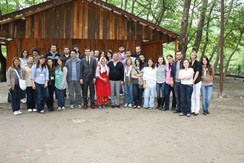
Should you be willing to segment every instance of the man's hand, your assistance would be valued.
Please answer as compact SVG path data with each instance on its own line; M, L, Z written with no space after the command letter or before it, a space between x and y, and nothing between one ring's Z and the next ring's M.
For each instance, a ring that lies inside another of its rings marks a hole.
M48 84L46 82L44 85L44 88L47 88L48 86Z
M35 84L32 84L32 89L34 89L35 91L36 87Z
M96 81L96 78L93 78L93 82L95 85Z
M81 84L83 84L83 80L81 78L80 83Z
M123 83L125 82L121 81L121 85L125 84Z
M8 86L8 89L9 91L12 90L12 86Z

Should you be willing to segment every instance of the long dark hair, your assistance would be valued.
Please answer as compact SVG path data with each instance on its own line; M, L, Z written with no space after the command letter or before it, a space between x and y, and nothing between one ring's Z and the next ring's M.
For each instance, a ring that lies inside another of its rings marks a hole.
M27 52L27 54L26 58L28 58L29 55L27 50L26 49L22 49L24 50L21 50L20 54L20 58L21 58L25 57L23 55L24 52Z
M37 63L37 65L36 67L38 68L40 65L40 61L41 59L45 59L46 61L46 57L42 55L42 57L41 55ZM46 63L45 61L43 65L41 65L41 67L42 69L46 67Z
M135 61L135 67L137 67L136 61L139 61L139 68L141 71L143 67L142 66L142 61L138 58L136 58Z
M53 70L54 66L53 60L50 58L48 58L46 62L47 62L47 66L49 70ZM52 66L51 68L48 64L49 59L50 60L52 61Z
M156 67L160 66L159 65L158 59L161 58L163 59L163 63L161 64L165 65L165 60L163 56L158 56L157 59Z
M147 62L151 61L150 60L154 63L154 62L152 58L149 58ZM155 66L156 65L152 64L152 69L156 68L155 67ZM149 63L148 66L149 68Z
M113 54L112 50L108 50L105 55L105 57L107 60L108 62L109 60L109 59L107 55L109 52L111 55L111 60L113 58Z
M210 74L211 76L212 74L212 67L210 63L209 64L209 60L207 56L203 56L201 59L201 63L202 67L204 64L203 63L203 59L205 58L207 62L206 68L207 66L208 71Z
M65 68L64 59L60 57L56 60L58 61L59 59L62 63L61 70L63 73L64 66ZM55 67L57 68L55 69L57 69L59 65Z

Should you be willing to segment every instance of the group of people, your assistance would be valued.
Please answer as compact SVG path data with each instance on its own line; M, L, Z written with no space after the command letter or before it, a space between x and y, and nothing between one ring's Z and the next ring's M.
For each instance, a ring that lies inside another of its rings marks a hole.
M125 48L120 44L118 53L114 53L110 50L105 53L97 50L93 51L86 47L83 55L79 52L79 48L75 45L72 50L65 46L61 56L57 51L57 44L52 44L49 52L42 56L37 48L32 49L32 55L29 55L27 50L22 50L20 56L12 59L12 66L8 69L7 76L7 83L12 99L12 108L14 115L18 115L22 113L20 110L20 100L27 97L27 106L28 112L34 112L45 113L44 108L46 104L49 111L54 111L54 93L57 100L59 111L65 110L65 104L66 92L68 92L71 109L76 108L82 108L82 97L83 99L83 109L88 109L88 101L90 101L90 106L93 110L97 107L100 109L106 108L110 99L112 108L120 108L120 96L124 93L124 107L151 109L155 107L155 91L157 96L157 109L166 111L170 109L170 95L172 91L172 103L171 110L181 116L185 115L189 117L191 114L198 115L200 110L200 93L202 96L202 107L204 115L210 114L208 110L213 86L214 71L206 56L202 57L201 62L197 62L197 54L194 49L190 55L190 59L183 59L183 55L179 50L176 54L176 62L171 54L167 56L167 65L163 56L159 56L156 63L151 57L146 62L140 46L135 47L136 52L133 56L131 50ZM19 80L26 80L26 90L21 90Z

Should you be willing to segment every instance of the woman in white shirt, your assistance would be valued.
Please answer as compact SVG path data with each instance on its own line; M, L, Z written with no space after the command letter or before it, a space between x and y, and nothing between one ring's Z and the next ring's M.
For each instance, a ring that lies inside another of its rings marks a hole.
M148 61L148 67L146 67L142 70L143 72L143 88L145 89L144 94L144 106L142 106L146 109L150 108L154 108L154 100L156 85L156 70L154 66L153 61L154 60L150 59Z
M189 60L185 59L183 62L183 69L180 70L179 74L179 78L181 81L180 89L181 99L181 111L180 116L187 115L187 117L190 117L191 107L191 97L193 90L193 78L194 70L191 68L190 67Z

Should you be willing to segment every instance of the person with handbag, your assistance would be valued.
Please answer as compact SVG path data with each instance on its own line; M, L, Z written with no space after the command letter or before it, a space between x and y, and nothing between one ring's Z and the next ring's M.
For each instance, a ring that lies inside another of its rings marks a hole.
M136 66L132 68L132 73L131 78L132 76L133 90L134 104L133 108L137 108L140 109L142 104L143 85L143 81L142 76L143 76L142 69L142 65L141 65L142 63L140 59L138 58L136 59L135 60L135 64Z
M23 113L20 110L20 102L21 88L24 89L24 85L23 81L25 80L22 80L25 75L25 74L22 70L20 66L20 60L18 57L14 57L12 61L12 65L13 66L9 67L7 74L7 80L8 90L10 91L12 99L11 104L12 102L12 108L14 115L19 115Z
M37 109L39 113L43 114L45 113L44 108L44 106L49 96L48 88L49 74L48 67L47 69L46 62L46 58L45 56L41 56L37 63L37 65L34 65L32 69L32 78L31 76L32 84L32 88L36 90L36 96L37 102L36 100L37 105Z
M133 67L132 64L132 59L130 58L126 58L125 62L124 75L124 90L125 90L124 92L125 96L124 100L125 102L124 107L128 107L131 108L133 103L133 85L131 76Z

